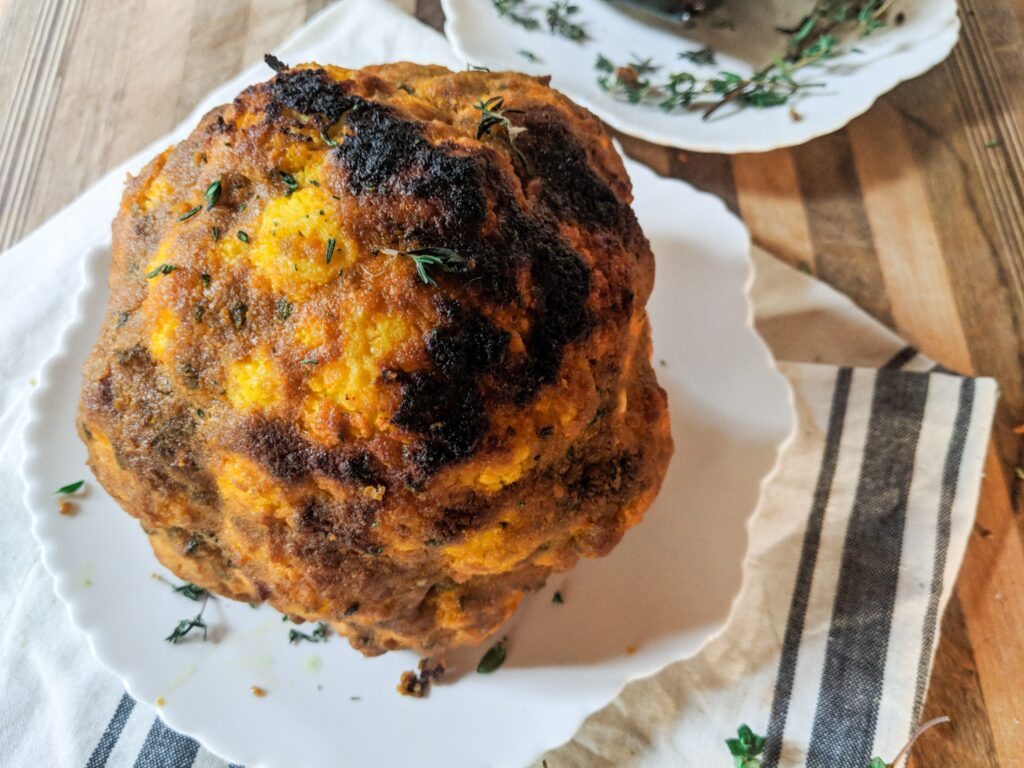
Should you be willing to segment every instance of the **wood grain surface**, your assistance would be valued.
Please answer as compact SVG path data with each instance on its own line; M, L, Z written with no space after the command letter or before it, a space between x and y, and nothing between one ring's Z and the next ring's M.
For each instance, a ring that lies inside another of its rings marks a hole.
M917 767L1024 766L1024 551L1019 478L1021 438L1012 430L1024 417L1024 0L959 0L965 32L949 61L891 93L844 130L790 150L733 157L682 152L623 138L627 152L657 169L719 195L746 219L756 241L786 262L812 270L939 362L957 371L996 377L1003 391L976 526L954 597L947 614L924 716L950 715L954 726L931 732L919 743L914 760ZM0 250L14 243L70 201L92 181L179 122L202 95L257 58L328 3L323 0L0 0ZM407 0L421 18L439 29L443 18L437 0Z

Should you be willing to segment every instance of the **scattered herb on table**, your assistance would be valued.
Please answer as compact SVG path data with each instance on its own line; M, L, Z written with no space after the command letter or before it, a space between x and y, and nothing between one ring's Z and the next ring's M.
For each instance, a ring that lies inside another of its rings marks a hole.
M481 674L489 674L500 668L507 658L506 642L504 638L493 645L484 655L479 662L477 668L477 672Z
M197 615L191 619L184 619L178 622L172 633L164 639L173 644L177 644L183 640L193 629L201 629L203 634L203 641L206 641L208 628L202 617L208 602L209 597L208 592L203 598L203 603Z
M329 626L324 622L318 622L312 633L308 634L295 629L290 629L289 634L289 643L294 644L304 641L315 643L327 641Z
M61 487L55 493L55 495L69 495L74 493L81 489L85 485L85 480L80 480Z
M535 54L533 52L526 49L519 49L518 54L527 60L531 62L539 62L540 58Z
M552 598L552 603L557 604L564 604L564 599L562 594L560 591L556 591Z
M737 738L726 739L726 744L734 760L734 768L759 768L762 764L759 756L763 753L765 746L765 739L754 733L748 725L744 724L737 729Z

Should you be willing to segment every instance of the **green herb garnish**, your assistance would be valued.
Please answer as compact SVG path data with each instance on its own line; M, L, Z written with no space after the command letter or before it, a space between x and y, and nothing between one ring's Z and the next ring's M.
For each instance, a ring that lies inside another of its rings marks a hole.
M507 655L505 640L500 640L487 651L480 660L477 667L477 672L481 674L489 674L494 672L505 662Z
M175 265L164 263L154 269L146 274L146 279L152 279L160 275L167 275L174 271L178 268Z
M329 626L324 622L318 622L316 628L309 634L293 629L289 630L289 643L295 644L301 641L305 641L314 643L327 641Z
M61 487L55 493L55 495L69 495L74 493L81 489L85 485L85 480L80 480Z
M320 360L316 358L309 358L301 361L301 365L318 365L320 362Z
M176 644L183 640L193 629L201 629L203 634L203 641L206 641L208 628L202 617L208 601L209 596L208 593L203 597L203 604L198 614L191 619L184 619L178 622L172 633L165 638L166 641Z
M701 66L716 65L715 53L711 47L706 47L690 51L679 52L678 58L687 60L694 64Z
M738 729L736 738L726 740L726 744L734 759L734 768L758 768L762 765L759 756L763 753L765 746L765 739L754 733L749 726L743 724Z
M177 219L178 222L182 222L187 220L198 214L202 209L202 204L191 209Z
M582 42L588 39L588 35L582 26L571 21L570 17L575 15L580 8L567 0L556 0L546 9L545 16L550 32L567 38L575 42Z
M531 62L539 62L540 60L538 56L529 50L523 49L518 50L518 54L527 60Z
M173 592L180 594L189 599L197 602L208 594L206 590L190 582L187 582L181 585L172 586Z
M279 171L278 174L282 182L284 183L288 190L287 195L290 195L299 189L299 184L292 174L281 171Z
M212 209L219 199L222 189L222 184L221 179L218 178L210 183L204 195L207 210Z
M200 278L201 282L204 287L208 287L211 283L211 276L207 273L204 272L200 274Z
M334 238L330 238L328 241L325 260L325 264L330 264L335 250L336 242Z
M634 62L619 68L604 56L599 56L595 67L599 73L596 81L602 89L630 103L655 105L668 112L700 103L705 107L703 116L706 120L727 103L756 108L769 108L787 104L800 91L820 84L798 82L794 77L800 70L834 56L840 49L842 32L853 29L863 38L884 26L891 0L816 0L812 9L795 28L785 31L789 34L785 50L768 64L747 76L723 70L712 78L700 79L688 72L667 73L662 80L648 76L659 68L648 62ZM714 53L709 47L680 53L680 58L702 66L715 64ZM800 119L790 105L794 120Z
M237 231L237 238L244 243L249 244L249 237L247 233L241 230Z
M409 258L415 263L418 276L424 284L436 286L436 282L427 271L429 267L438 267L445 271L454 271L454 265L466 262L458 253L450 249L439 247L425 247L416 249L403 251L389 248L375 248L377 252L393 256L404 256Z
M211 228L211 234L214 241L218 241L220 237L220 228L215 226Z
M531 16L524 15L521 11L526 10L525 5L525 0L491 0L492 4L500 16L509 20L529 30L536 30L539 26L539 21Z
M514 113L523 113L523 110L504 108L504 96L493 96L486 100L479 99L473 104L473 108L481 112L476 134L478 141L485 135L489 135L492 128L496 126L504 127L509 134L510 139L519 132L526 130L513 125L507 115Z
M564 599L562 594L560 591L556 591L552 598L552 603L557 604L564 604Z

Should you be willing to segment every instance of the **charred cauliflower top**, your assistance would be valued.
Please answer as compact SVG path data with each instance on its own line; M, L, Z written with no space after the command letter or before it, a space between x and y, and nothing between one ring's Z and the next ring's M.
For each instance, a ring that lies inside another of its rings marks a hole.
M551 572L609 551L652 501L672 453L664 397L651 371L646 303L653 281L653 256L629 206L632 191L620 160L597 120L537 79L513 73L451 72L441 67L395 64L352 70L310 64L288 69L271 58L278 75L207 114L189 138L160 155L129 182L114 226L110 313L86 369L78 423L97 477L126 510L140 519L160 560L183 578L231 598L267 602L296 619L327 620L365 654L408 646L425 653L486 638Z

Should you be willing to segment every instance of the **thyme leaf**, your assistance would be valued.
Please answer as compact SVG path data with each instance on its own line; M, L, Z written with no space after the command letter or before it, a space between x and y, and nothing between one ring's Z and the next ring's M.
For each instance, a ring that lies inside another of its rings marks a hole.
M211 182L204 194L204 198L206 201L206 206L207 210L213 209L220 197L222 189L222 183L220 177Z
M69 495L74 493L81 489L85 483L84 479L65 485L55 491L55 495Z
M477 667L477 672L481 674L490 674L497 670L505 661L507 657L506 640L500 640L488 650L480 660Z
M203 641L206 641L208 628L202 617L208 602L209 597L208 593L203 596L203 602L200 610L196 616L190 619L186 619L180 620L173 630L164 640L176 645L180 642L194 629L201 629L203 634Z
M525 15L522 11L526 10L525 5L525 0L491 0L493 6L500 16L529 30L534 30L538 29L540 25L538 20L530 16Z
M464 263L465 259L453 250L441 247L425 247L409 250L401 250L379 247L374 251L393 256L404 256L409 258L414 262L418 276L423 283L429 285L437 285L435 281L427 270L432 267L438 267L445 271L454 271L455 265Z
M320 642L326 642L329 630L329 625L324 622L318 622L314 630L308 634L295 629L289 630L289 643L294 644L304 641L315 643Z

